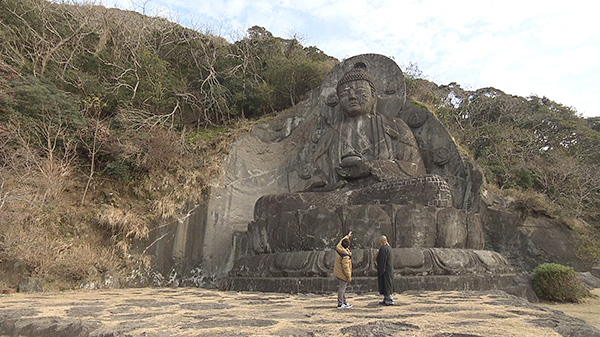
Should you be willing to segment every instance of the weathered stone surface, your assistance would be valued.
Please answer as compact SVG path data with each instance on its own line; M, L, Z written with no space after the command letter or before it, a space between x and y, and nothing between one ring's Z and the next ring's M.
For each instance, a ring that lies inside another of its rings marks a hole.
M277 276L291 277L304 276L308 277L313 276L318 276L319 272L314 264L314 255L306 251L304 252L298 252L298 254L274 254L274 263L269 267L272 272L276 270L279 272L271 273ZM265 275L269 276L268 271Z
M28 293L29 292L39 292L43 290L41 281L38 279L33 277L29 277L19 282L18 288L18 292Z
M389 216L381 207L374 205L362 205L358 206L348 206L341 208L344 215L344 232L353 231L355 234L354 246L362 248L375 248L378 244L378 240L381 235L387 235L391 237L393 235L392 222Z
M302 128L302 121L297 124L296 133L288 122L284 136L271 138L282 142L297 135L301 149L290 161L288 180L289 192L265 195L258 198L254 210L254 221L250 222L247 234L241 234L236 241L237 250L230 278L265 278L261 286L280 288L269 281L268 277L294 277L304 284L311 283L310 278L330 275L333 255L319 251L332 249L342 233L353 232L353 276L376 277L372 250L378 248L380 235L386 235L393 247L407 247L392 250L401 275L463 275L512 273L509 263L497 253L463 249L467 246L480 249L484 247L483 230L480 219L475 212L458 208L475 199L462 184L474 170L456 157L456 147L451 138L427 134L428 126L437 132L448 133L431 123L434 118L420 116L425 111L412 109L412 115L407 115L415 133L397 114L403 107L398 100L389 100L384 107L391 108L391 101L400 104L394 112L376 110L377 90L369 69L371 63L356 60L349 63L349 67L336 78L336 90L339 100L330 99L334 92L329 90L323 106L310 108L321 111L313 130ZM420 151L429 151L430 165L423 165ZM461 193L457 204L452 197L457 191ZM231 282L233 286L244 286L242 281ZM475 181L464 186L478 186L479 182ZM386 85L389 95L397 93ZM449 174L449 168L461 174ZM436 171L444 174L425 174Z
M393 248L394 266L397 276L454 275L480 274L489 275L513 275L513 269L508 262L500 255L494 252L475 250L462 250L442 248ZM332 277L333 265L335 252L331 251L304 251L244 256L239 259L230 273L230 277L259 277L263 278L292 276L297 277ZM376 277L376 267L374 263L375 249L354 249L352 258L353 268L353 275L357 277ZM313 291L324 291L315 288Z
M510 285L502 289L504 291L511 295L526 299L530 302L534 303L540 301L536 294L533 288L532 278L532 274L526 273L518 273L513 279Z
M408 205L397 208L395 216L395 231L396 247L435 247L437 235L436 210L433 206L427 207L420 205Z
M452 291L476 289L486 290L495 289L502 289L511 283L514 275L505 275L468 274L464 275L407 276L398 276L394 278L395 289L422 291L429 291L448 290ZM328 293L337 291L338 282L335 278L313 277L270 277L266 278L244 277L231 277L223 280L221 288L227 290L234 290L292 293ZM373 277L355 277L349 291L361 293L378 291L377 279Z
M539 264L547 262L553 262L573 267L578 271L590 270L585 262L577 256L577 252L574 248L580 245L576 233L549 216L540 214L524 214L519 210L515 210L509 199L485 192L482 199L483 203L481 214L484 231L486 248L500 253L510 261L513 266L522 271L531 271Z
M409 271L419 274L423 275L428 273L427 268L431 268L432 264L430 254L426 254L426 250L420 248L416 248L393 249L392 253L394 257L395 267L394 265L395 270L401 274L405 274Z
M483 227L481 223L480 215L472 212L468 212L466 221L467 231L467 239L466 243L465 248L472 249L484 249L485 244L484 233Z
M581 320L566 315L559 311L532 305L527 301L496 290L490 291L433 292L421 291L406 291L395 296L397 306L383 307L377 304L382 299L378 293L353 293L361 290L352 287L347 299L355 308L342 314L335 308L335 297L331 293L322 295L312 294L293 295L280 293L228 292L194 288L163 288L125 289L105 291L87 291L38 294L18 294L0 297L0 335L17 336L133 336L256 336L335 336L343 333L350 335L394 336L405 333L426 336L521 336L526 337L549 336L600 336L600 331ZM292 278L284 278L281 285L297 289L304 285L287 283ZM589 306L590 312L597 312L599 301L595 300L595 306ZM341 320L348 320L348 324L340 324ZM316 286L315 282L306 286Z
M467 250L457 249L445 249L437 248L433 250L434 254L434 264L440 267L433 270L435 272L441 274L452 274L456 275L472 273L477 274L485 271L485 265L480 262L482 261L472 254L473 253L477 256L477 252L472 252Z
M576 274L578 277L588 289L591 289L600 288L600 279L589 272L581 272Z
M27 265L25 261L20 259L11 260L7 259L0 262L0 282L1 282L12 287L17 288L20 281L21 281L29 274L27 271Z
M320 207L298 211L301 246L301 250L309 251L316 250L322 250L330 248L336 245L339 238L344 231L342 224L342 220L338 213L332 210ZM328 236L322 233L332 233Z
M445 208L438 213L437 221L438 231L437 229L436 247L459 248L465 248L467 239L467 216L466 212L452 208Z
M384 321L382 322L370 322L366 324L358 325L353 325L343 328L339 331L345 336L355 337L376 336L392 336L397 335L397 331L408 331L419 330L419 326L400 321Z
M485 250L473 250L474 254L476 254L480 262L487 268L489 272L493 272L496 266L503 265L510 265L509 261L506 260L503 256L496 252Z
M297 212L285 212L267 216L266 223L266 228L268 237L269 247L271 248L270 252L299 251L301 247L300 231Z
M255 221L251 222L248 226L247 236L249 253L250 252L257 254L264 254L272 252L272 250L269 243L267 231L267 224L265 219L258 219Z
M565 315L563 312L549 309L552 315L551 320L546 317L541 317L532 321L533 324L539 327L548 327L554 330L562 336L600 336L600 330L597 329L586 324L583 320Z
M204 284L203 279L210 279L212 274L198 276L198 262L203 259L204 236L206 229L207 207L207 203L196 204L189 202L184 205L181 210L182 214L180 218L175 218L150 230L149 240L145 242L134 242L134 249L138 252L146 252L154 255L154 270L149 270L145 268L140 268L134 272L135 277L131 277L124 281L125 286L135 287L146 286L160 286L186 283L190 285L199 285Z
M393 247L442 247L465 246L471 234L471 244L476 247L483 247L483 242L479 241L483 236L483 230L478 222L476 214L449 208L440 208L415 204L401 206L393 205L349 205L331 209L310 206L307 210L287 211L272 215L268 212L264 213L267 218L259 218L249 224L247 234L238 235L239 256L247 253L254 254L261 254L284 251L325 250L333 248L343 233L351 230L356 234L352 244L353 248L377 248L378 236L387 234ZM475 222L470 231L463 229L469 227L469 221ZM438 220L442 225L438 225Z
M424 176L405 178L396 178L372 185L366 188L357 190L349 194L348 204L356 205L363 204L378 204L385 205L390 204L395 205L418 204L428 206L447 207L452 205L452 197L447 182L440 177L435 175L424 175Z
M108 270L103 273L101 282L102 286L102 288L107 289L117 289L121 287L120 281L118 276L114 271Z
M79 289L91 290L95 290L100 289L100 286L98 280L85 280L79 285Z

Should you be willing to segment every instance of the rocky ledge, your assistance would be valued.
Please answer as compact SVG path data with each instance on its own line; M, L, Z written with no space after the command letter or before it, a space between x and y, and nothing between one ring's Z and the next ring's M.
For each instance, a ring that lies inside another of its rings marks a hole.
M336 308L334 295L258 293L246 292L227 292L194 288L143 288L114 290L0 295L0 335L19 336L247 336L255 335L282 336L397 336L401 335L446 337L511 336L600 336L600 331L580 319L567 316L563 312L534 305L525 300L500 291L452 292L406 292L396 296L397 305L388 307L378 306L378 294L349 294L349 302L355 306L351 309L340 310Z

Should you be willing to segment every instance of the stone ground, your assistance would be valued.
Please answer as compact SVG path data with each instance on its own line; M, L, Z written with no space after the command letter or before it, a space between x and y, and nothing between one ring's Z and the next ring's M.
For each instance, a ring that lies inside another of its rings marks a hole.
M591 291L593 297L585 300L581 303L571 303L563 304L553 303L555 304L548 303L538 304L548 308L562 311L567 314L567 315L585 320L589 324L600 330L600 288L596 288Z
M0 295L0 335L7 336L425 336L448 337L504 336L600 336L600 331L580 319L571 317L556 309L565 310L574 316L595 317L591 323L599 327L600 300L594 299L582 306L575 305L567 311L564 306L547 305L551 308L531 304L525 300L500 292L406 292L396 296L397 306L385 307L377 305L380 298L377 294L348 294L348 300L355 308L344 310L335 309L335 295L256 293L245 292L241 293L193 288L137 288L114 290Z

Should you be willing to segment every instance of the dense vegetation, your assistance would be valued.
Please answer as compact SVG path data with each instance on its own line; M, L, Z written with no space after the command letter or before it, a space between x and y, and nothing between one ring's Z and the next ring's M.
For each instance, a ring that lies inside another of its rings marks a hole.
M148 264L144 256L132 256L131 240L148 238L151 223L173 221L186 201L200 200L214 174L219 173L219 161L236 134L248 127L253 119L284 110L300 101L309 90L319 85L325 75L337 61L314 47L303 47L297 40L277 38L261 27L253 27L238 41L231 43L220 37L187 29L163 19L98 6L57 4L41 0L0 1L0 262L5 270L14 264L27 266L25 273L55 282L58 288L71 287L86 278L97 277L107 270L132 270Z
M124 278L139 277L130 273L149 263L145 256L132 254L131 241L148 238L152 222L166 224L182 214L185 201L199 201L220 168L220 159L236 136L260 118L287 109L303 99L308 91L317 86L337 61L314 47L304 47L295 39L276 38L262 27L251 27L245 36L232 44L221 37L188 29L166 20L98 6L57 4L41 0L0 1L0 274L16 265L25 266L25 273L44 279L56 288L71 288L87 278L97 278L106 270L121 272ZM584 252L592 260L598 257L597 234L600 230L600 196L598 171L600 164L600 120L579 118L574 110L544 98L511 96L491 88L468 92L457 85L438 86L408 71L409 96L428 107L447 125L459 145L480 163L494 187L517 196L524 208L563 218L567 224L582 233ZM0 288L15 285L0 277Z
M557 217L570 227L578 231L584 243L579 247L579 254L589 260L590 264L597 263L600 256L600 174L600 133L598 129L598 118L585 119L577 115L575 110L544 97L531 96L526 98L507 94L495 88L484 88L474 91L464 90L456 83L440 86L421 79L408 78L408 95L428 106L449 129L459 146L478 162L484 170L487 179L504 194L516 197L518 206L528 213L532 211Z
M533 287L536 294L541 300L561 302L578 302L587 297L591 296L589 291L577 276L573 268L554 263L545 263L538 266L534 269L533 281Z

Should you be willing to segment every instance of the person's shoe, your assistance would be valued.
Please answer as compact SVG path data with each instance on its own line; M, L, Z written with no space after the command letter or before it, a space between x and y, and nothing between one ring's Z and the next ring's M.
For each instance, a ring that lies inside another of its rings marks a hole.
M388 306L392 306L396 304L393 302L384 302L384 305Z
M353 306L347 303L345 305L347 309L349 309L353 307Z
M340 309L347 309L352 308L352 306L348 304L341 304L340 306L339 304L337 308Z

